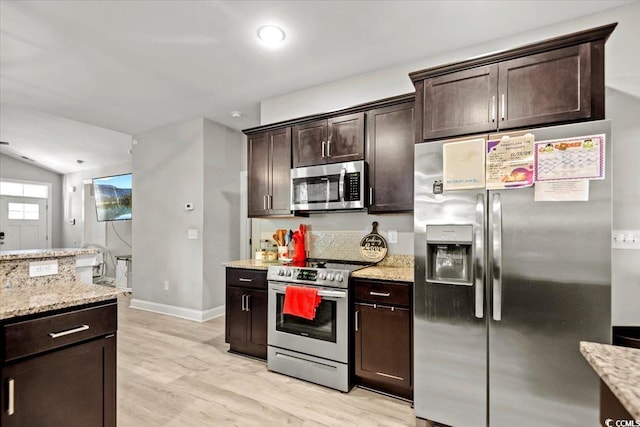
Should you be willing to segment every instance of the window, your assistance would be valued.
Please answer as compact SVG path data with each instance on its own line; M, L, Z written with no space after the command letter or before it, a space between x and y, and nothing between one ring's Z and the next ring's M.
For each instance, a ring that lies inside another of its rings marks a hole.
M41 184L32 184L8 181L0 181L0 195L24 197L41 198L48 198L48 186Z
M8 203L8 220L39 220L39 204L15 203Z

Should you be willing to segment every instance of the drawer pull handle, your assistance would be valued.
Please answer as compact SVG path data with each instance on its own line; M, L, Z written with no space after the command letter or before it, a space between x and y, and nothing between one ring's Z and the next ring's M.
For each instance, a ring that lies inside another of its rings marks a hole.
M379 372L376 372L376 374L384 377L393 379L403 381L404 379L405 378L393 375L383 373Z
M84 331L89 329L91 328L87 325L82 325L80 326L75 328L60 332L53 333L49 333L49 336L54 339L76 333Z
M381 292L370 291L369 293L371 297L372 296L388 297L392 294L389 292L385 293Z
M14 379L12 378L8 380L8 403L7 414L10 416L14 414Z
M252 282L252 279L244 278L239 278L238 280L241 282Z

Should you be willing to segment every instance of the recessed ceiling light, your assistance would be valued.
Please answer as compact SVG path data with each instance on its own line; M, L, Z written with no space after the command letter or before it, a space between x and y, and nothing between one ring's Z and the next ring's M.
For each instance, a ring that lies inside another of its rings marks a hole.
M76 163L79 164L83 164L84 162L84 160L76 160Z
M266 45L270 47L274 47L280 44L284 41L285 37L285 32L280 28L274 25L266 25L259 28L257 32L258 38Z
M242 115L243 114L239 111L238 111L235 110L230 112L231 117L236 118L240 118Z

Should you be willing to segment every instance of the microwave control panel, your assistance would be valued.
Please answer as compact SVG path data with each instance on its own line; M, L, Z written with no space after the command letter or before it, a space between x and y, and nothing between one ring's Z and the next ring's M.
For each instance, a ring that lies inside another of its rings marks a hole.
M362 173L358 172L345 173L345 190L344 201L356 201L360 200L360 190L361 174Z

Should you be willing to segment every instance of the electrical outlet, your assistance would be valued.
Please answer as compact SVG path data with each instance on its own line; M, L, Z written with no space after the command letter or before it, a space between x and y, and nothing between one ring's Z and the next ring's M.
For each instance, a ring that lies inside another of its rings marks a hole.
M389 230L388 233L389 243L397 243L398 241L398 237L397 230Z
M168 291L169 289L169 281L164 281L163 283L163 287L164 291Z

